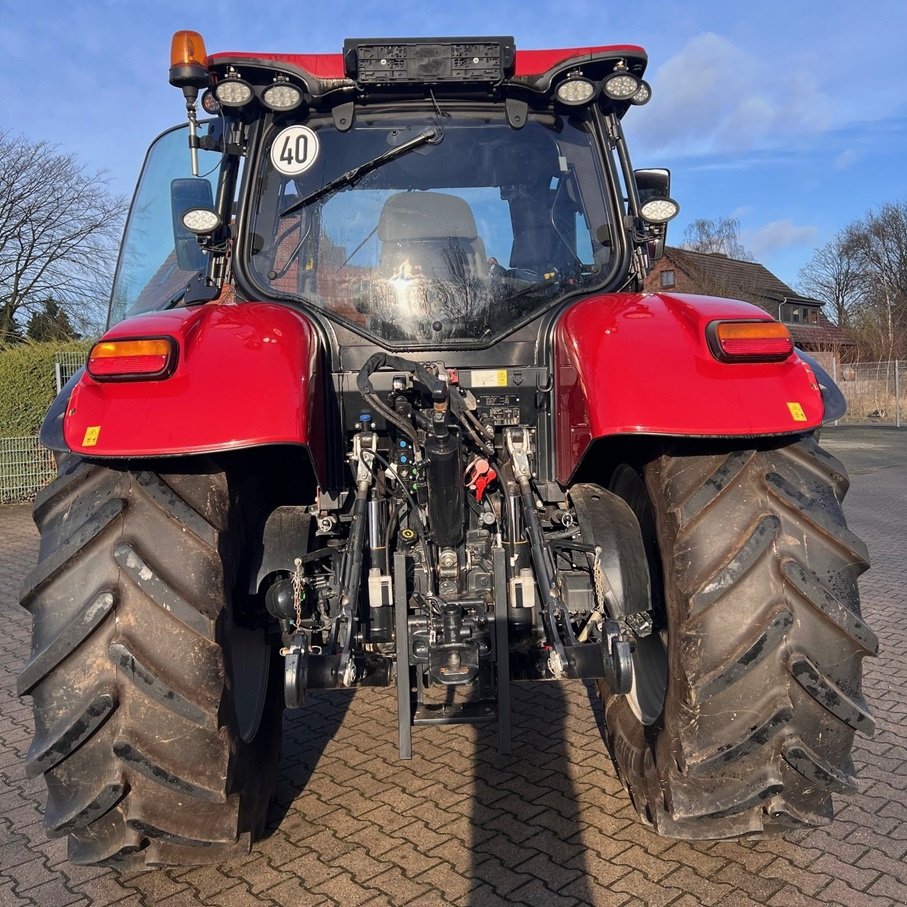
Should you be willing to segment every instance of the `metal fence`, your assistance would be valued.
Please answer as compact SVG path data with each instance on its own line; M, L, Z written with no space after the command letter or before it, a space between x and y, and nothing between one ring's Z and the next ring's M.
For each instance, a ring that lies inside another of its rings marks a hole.
M30 499L54 477L56 469L53 457L50 451L42 447L37 437L17 437L15 438L0 438L0 503L10 503Z
M12 503L32 499L54 476L56 471L53 455L40 444L37 436L0 438L0 504ZM57 353L55 357L55 381L58 392L74 373L85 364L85 352L75 351Z
M57 353L55 357L55 377L57 393L61 391L63 386L75 372L85 364L86 360L86 353L79 351L64 352Z
M907 419L907 362L894 360L877 362L837 365L833 375L848 402L848 411L842 422L876 423L901 427Z

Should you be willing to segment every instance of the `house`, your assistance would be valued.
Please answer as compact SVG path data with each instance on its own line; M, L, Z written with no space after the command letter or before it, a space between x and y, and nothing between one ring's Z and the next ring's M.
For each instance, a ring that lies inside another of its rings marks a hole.
M732 259L721 253L700 253L674 247L666 247L664 256L656 262L644 285L646 292L693 293L734 298L754 303L788 326L795 345L814 356L832 375L839 372L842 355L855 347L855 343L823 314L823 301L801 296L759 263Z

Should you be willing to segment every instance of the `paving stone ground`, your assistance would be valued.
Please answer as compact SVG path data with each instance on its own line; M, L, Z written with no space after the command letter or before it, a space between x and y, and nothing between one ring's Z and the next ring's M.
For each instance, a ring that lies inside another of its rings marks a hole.
M124 874L106 869L74 867L66 861L64 841L47 839L42 827L43 781L26 779L23 762L32 733L30 703L15 697L15 676L29 653L29 619L17 604L19 585L36 558L37 538L27 505L0 508L0 906L56 907L90 905L218 905L234 907L265 905L496 905L732 905L890 907L907 903L907 596L902 571L907 559L907 431L847 427L826 431L822 441L850 467L854 482L846 505L850 524L869 544L875 564L862 583L864 613L882 641L882 656L866 663L865 693L878 721L874 739L859 739L853 756L863 785L859 793L837 798L838 816L832 826L790 838L747 843L682 843L659 838L637 824L609 760L588 690L581 682L514 686L514 748L511 757L497 754L492 732L460 727L417 729L412 762L397 760L394 690L309 694L304 709L286 718L284 757L268 835L244 860L218 866Z

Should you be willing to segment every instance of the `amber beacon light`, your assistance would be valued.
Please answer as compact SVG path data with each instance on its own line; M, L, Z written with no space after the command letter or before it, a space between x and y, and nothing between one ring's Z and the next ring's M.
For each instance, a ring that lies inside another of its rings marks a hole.
M176 87L201 89L208 85L208 59L204 41L199 33L189 30L181 30L174 33L171 45L171 58L169 76L170 83Z

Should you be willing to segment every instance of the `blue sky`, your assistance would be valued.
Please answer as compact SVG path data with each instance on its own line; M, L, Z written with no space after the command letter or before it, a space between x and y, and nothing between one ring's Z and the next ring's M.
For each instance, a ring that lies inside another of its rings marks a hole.
M337 52L345 37L477 34L513 34L522 49L618 43L642 44L648 51L653 100L624 119L636 166L669 166L682 214L672 225L668 242L680 243L685 225L695 218L733 216L740 220L744 245L789 284L815 248L871 208L907 198L907 56L903 48L907 19L906 0L878 0L864 4L834 0L763 0L759 3L559 0L381 2L352 0L189 3L179 0L0 0L0 130L51 142L74 154L91 170L105 169L116 192L130 195L146 145L155 134L183 118L182 97L166 80L172 31L189 27L203 33L209 51Z

